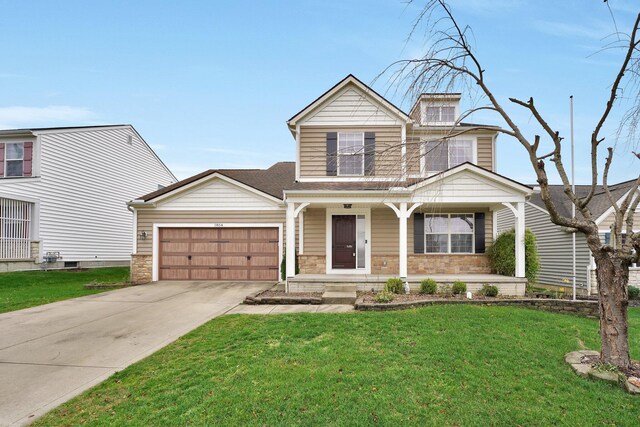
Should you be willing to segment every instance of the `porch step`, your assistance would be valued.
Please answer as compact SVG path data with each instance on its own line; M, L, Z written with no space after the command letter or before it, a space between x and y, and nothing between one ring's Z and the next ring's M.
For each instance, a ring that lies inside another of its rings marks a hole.
M332 292L355 292L357 287L357 285L348 283L326 283L325 286L325 291Z
M355 288L351 291L325 291L322 297L323 304L354 304L356 300L356 293Z

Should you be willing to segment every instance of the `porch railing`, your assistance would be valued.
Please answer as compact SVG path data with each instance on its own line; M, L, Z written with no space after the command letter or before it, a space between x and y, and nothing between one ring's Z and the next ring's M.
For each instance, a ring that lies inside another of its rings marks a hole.
M31 258L31 223L32 203L12 199L0 198L0 259L18 260Z

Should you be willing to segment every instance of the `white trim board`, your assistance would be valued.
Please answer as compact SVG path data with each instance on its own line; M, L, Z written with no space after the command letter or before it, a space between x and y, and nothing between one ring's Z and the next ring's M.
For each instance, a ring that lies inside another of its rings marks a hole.
M279 255L279 260L278 265L282 265L283 249L283 225L280 223L154 223L152 235L152 282L157 282L159 275L159 229L162 228L278 228L279 241L278 245ZM280 273L278 273L278 280L280 280Z

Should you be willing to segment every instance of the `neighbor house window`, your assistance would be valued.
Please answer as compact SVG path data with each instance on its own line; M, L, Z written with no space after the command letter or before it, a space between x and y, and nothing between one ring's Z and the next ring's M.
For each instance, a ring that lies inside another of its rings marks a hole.
M423 145L424 172L439 172L456 166L466 162L473 162L474 157L473 148L473 142L469 140L453 140L449 141L427 141Z
M364 175L364 133L359 132L357 133L338 133L337 149L338 163L338 175L351 175L360 176Z
M430 106L425 108L425 118L427 123L451 123L455 122L455 106Z
M24 147L23 143L5 143L5 177L19 177L23 176L24 151Z
M440 214L432 215L426 214L424 223L425 229L425 253L473 253L474 229L474 214Z

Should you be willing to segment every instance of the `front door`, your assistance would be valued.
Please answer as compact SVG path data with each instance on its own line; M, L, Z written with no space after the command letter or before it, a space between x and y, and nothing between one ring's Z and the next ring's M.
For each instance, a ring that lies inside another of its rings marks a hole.
M332 220L332 269L356 269L356 215L333 215Z

